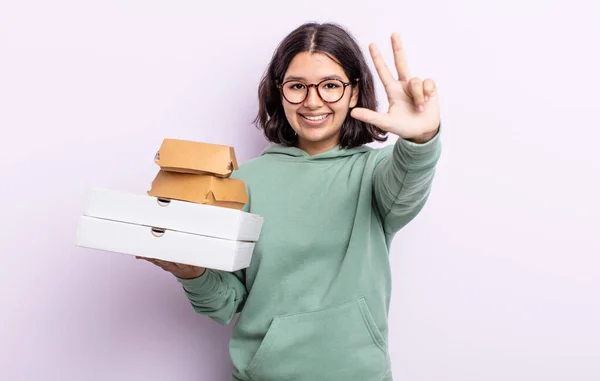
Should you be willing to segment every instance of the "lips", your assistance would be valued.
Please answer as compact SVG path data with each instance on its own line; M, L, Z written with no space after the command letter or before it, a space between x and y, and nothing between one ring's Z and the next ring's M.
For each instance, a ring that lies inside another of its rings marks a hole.
M310 126L319 126L323 124L329 119L331 114L308 115L305 114L298 114L301 116L301 120L306 124Z
M302 116L310 120L317 121L323 119L329 115L329 114L311 115L303 114L299 114Z

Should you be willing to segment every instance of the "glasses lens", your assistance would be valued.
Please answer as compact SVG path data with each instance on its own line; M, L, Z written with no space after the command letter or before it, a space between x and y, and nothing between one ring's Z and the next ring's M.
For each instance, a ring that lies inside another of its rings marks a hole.
M344 95L344 85L342 81L336 80L327 80L319 83L318 90L319 94L325 102L336 102ZM304 101L308 93L307 86L303 83L299 81L289 81L284 84L282 88L283 94L289 103L300 103Z
M329 80L322 82L319 86L319 93L324 101L329 102L334 102L339 100L343 96L344 90L344 86L342 81L336 80Z
M298 103L302 102L305 98L307 93L307 88L302 82L296 81L292 81L285 83L282 89L284 97L291 103Z

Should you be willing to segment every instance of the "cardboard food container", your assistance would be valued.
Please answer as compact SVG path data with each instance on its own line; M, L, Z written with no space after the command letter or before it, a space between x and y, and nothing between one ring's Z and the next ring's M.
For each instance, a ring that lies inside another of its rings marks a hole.
M155 197L101 189L93 189L88 195L83 215L78 222L76 245L81 247L145 257L227 271L236 271L249 266L256 241L260 235L263 220L260 216L237 210L173 200L163 200Z
M84 216L80 216L77 234L77 246L106 251L164 260L166 261L232 272L248 267L250 263L255 243L228 240L180 232L172 230Z
M200 174L208 174L219 177L225 178L230 176L233 171L238 169L238 165L233 147L178 139L169 139L164 139L158 152L156 153L154 161L163 170L173 172Z
M233 209L175 200L169 200L141 194L137 194L98 188L88 190L83 215L88 216L154 227L161 227L183 232L225 239L243 241L258 241L264 220L261 216Z
M186 173L179 173L162 170L160 170L152 183L151 189L147 193L148 195L165 199L184 201L226 208L241 210L248 201L248 197L243 180L225 178L218 178L211 175L202 175Z

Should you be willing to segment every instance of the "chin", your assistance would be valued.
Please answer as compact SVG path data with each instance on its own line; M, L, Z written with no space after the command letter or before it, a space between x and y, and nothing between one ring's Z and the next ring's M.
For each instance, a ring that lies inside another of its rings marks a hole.
M306 142L304 143L308 142L311 144L318 144L323 143L327 144L333 140L339 140L339 135L338 137L335 133L321 134L307 133L309 134L304 134L298 135Z
M299 135L305 139L309 141L317 142L323 140L329 139L336 134L334 131L331 131L326 128L310 128L302 127L298 130L300 131Z
M306 140L308 141L315 142L326 140L332 136L330 134L322 133L314 133L308 132L310 133L303 132L301 136Z

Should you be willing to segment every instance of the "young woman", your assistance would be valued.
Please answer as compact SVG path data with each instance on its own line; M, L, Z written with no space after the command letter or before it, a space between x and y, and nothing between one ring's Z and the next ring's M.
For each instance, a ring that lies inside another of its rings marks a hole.
M437 91L433 81L410 78L400 39L396 33L391 38L398 79L394 78L374 44L369 47L374 64L387 94L390 106L387 114L377 113L373 79L359 47L348 32L336 25L308 23L288 34L277 49L259 87L259 109L256 122L272 145L257 158L242 164L233 177L246 181L250 200L244 210L264 216L264 226L249 268L233 273L151 260L176 276L195 310L226 325L240 312L230 343L230 354L235 368L231 380L358 381L392 381L388 344L388 312L391 288L389 249L393 236L417 215L427 200L441 148L439 135L440 115ZM387 132L399 136L396 143L380 149L371 149L366 143L385 140Z

